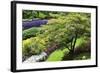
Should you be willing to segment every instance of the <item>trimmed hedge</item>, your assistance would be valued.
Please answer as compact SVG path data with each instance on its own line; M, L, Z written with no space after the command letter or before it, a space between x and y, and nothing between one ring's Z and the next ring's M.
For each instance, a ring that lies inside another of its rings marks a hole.
M23 40L24 40L31 37L35 37L37 32L41 31L40 30L39 27L32 27L32 28L25 30L23 30L22 35Z

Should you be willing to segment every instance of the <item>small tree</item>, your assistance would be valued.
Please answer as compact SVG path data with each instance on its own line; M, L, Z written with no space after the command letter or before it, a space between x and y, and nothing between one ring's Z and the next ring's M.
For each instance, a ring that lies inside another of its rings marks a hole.
M68 47L70 51L69 55L71 59L73 59L75 47L76 42L78 37L81 37L85 35L86 37L85 33L86 34L90 35L90 16L87 16L90 14L73 13L72 13L70 14L69 14L66 20L68 25L66 26L68 31L67 34L69 34L68 37L70 38L71 36L70 45L71 46L67 46L67 49ZM65 41L67 42L69 41ZM69 45L70 44L68 44L68 45ZM69 48L69 47L70 47L71 48ZM67 44L67 43L66 43L66 44Z
M47 36L48 40L48 44L50 48L51 45L49 44L52 44L57 43L55 44L60 46L58 47L62 46L66 46L69 50L70 58L74 59L73 58L74 54L75 46L77 39L78 38L84 36L84 35L87 36L86 34L90 35L90 18L89 14L81 13L69 13L66 17L65 15L65 19L63 18L64 19L59 18L55 20L56 21L45 26L43 26L43 34L39 34L42 35L44 35L45 39Z
M49 21L47 25L43 25L41 29L41 32L36 35L41 38L43 40L45 40L47 49L46 49L45 53L46 52L49 54L60 47L65 46L69 49L70 52L69 53L70 58L72 58L73 60L74 54L75 46L77 39L78 38L84 36L86 34L90 35L90 18L89 14L83 13L69 13L68 15L62 18L61 16L61 18L59 17L58 19L54 19L53 22L51 20L49 24Z

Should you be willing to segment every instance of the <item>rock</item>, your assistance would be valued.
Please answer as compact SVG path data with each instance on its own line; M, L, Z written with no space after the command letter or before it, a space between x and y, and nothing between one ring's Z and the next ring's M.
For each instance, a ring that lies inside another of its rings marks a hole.
M25 63L31 63L38 62L42 60L46 59L47 55L45 52L43 52L39 55L34 55L29 58L28 59L23 62Z

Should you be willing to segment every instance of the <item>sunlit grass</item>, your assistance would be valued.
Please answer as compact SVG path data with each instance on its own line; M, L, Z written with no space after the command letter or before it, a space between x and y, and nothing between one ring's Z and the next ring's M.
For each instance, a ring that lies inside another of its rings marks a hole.
M66 48L62 49L64 50L60 49L55 51L48 57L47 61L61 61L62 60L65 53L66 52L68 52L68 49Z

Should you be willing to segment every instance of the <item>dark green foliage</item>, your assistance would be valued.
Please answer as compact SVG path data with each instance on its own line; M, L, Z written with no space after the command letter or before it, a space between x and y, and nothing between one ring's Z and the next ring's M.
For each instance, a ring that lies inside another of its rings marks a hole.
M36 36L36 32L37 33L41 30L39 28L33 27L32 28L25 30L23 30L22 34L23 40L24 40L31 37L35 37Z
M23 10L23 19L48 19L55 18L59 18L59 16L63 16L69 14L69 12L66 13L62 12L57 12L43 11L38 11L34 10L36 11L30 10Z
M33 10L23 10L23 14L22 12L23 16L22 18L25 19L32 19L34 17Z
M44 19L48 16L48 12L43 11L39 11L27 10L23 10L23 19L35 19L33 18L38 19Z

